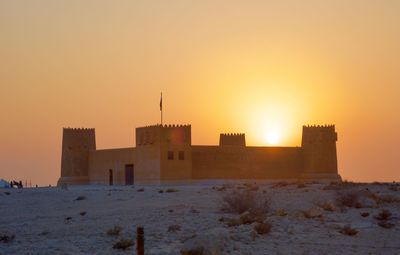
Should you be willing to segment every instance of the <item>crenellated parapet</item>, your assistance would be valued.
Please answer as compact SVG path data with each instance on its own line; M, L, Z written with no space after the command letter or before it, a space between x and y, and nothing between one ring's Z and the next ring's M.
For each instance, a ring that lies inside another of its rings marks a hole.
M307 144L307 143L320 142L336 142L337 140L337 134L335 130L335 125L304 125L303 128L303 135L302 144L303 146Z
M220 133L220 138L219 145L222 146L241 146L245 147L246 145L245 138L245 134L243 133L222 133L221 135Z

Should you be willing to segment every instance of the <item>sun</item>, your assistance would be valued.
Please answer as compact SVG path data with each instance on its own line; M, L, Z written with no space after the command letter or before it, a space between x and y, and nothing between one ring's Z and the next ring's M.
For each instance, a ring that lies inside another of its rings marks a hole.
M279 143L280 139L280 135L276 132L271 132L273 131L269 132L265 135L265 139L267 143L271 145L275 145Z

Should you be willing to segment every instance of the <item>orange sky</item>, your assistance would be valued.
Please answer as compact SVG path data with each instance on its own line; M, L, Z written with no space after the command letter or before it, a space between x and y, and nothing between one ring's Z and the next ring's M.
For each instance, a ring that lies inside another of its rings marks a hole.
M96 127L98 148L134 146L134 127L159 122L159 92L163 91L166 123L191 123L193 144L218 144L219 132L245 132L248 145L266 145L265 138L269 132L278 132L281 138L279 145L300 146L302 124L336 124L339 135L338 147L339 173L346 179L358 181L400 181L400 159L399 155L400 129L400 0L311 1L227 1L57 1L51 0L31 1L3 0L0 4L0 178L29 180L40 185L55 184L60 174L60 160L62 127Z

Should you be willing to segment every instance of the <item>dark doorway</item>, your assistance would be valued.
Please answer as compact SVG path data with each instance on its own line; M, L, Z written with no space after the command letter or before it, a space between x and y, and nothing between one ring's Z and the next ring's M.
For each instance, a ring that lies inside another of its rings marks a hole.
M132 164L129 164L125 165L125 184L128 185L133 185L134 183L134 165Z
M113 185L113 170L111 169L109 169L109 185Z

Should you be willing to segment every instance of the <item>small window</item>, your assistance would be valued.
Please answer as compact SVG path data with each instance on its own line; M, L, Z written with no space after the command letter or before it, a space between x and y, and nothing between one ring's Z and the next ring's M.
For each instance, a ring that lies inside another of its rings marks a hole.
M179 160L184 160L184 151L179 151Z
M168 151L168 160L174 160L174 155L173 151Z

